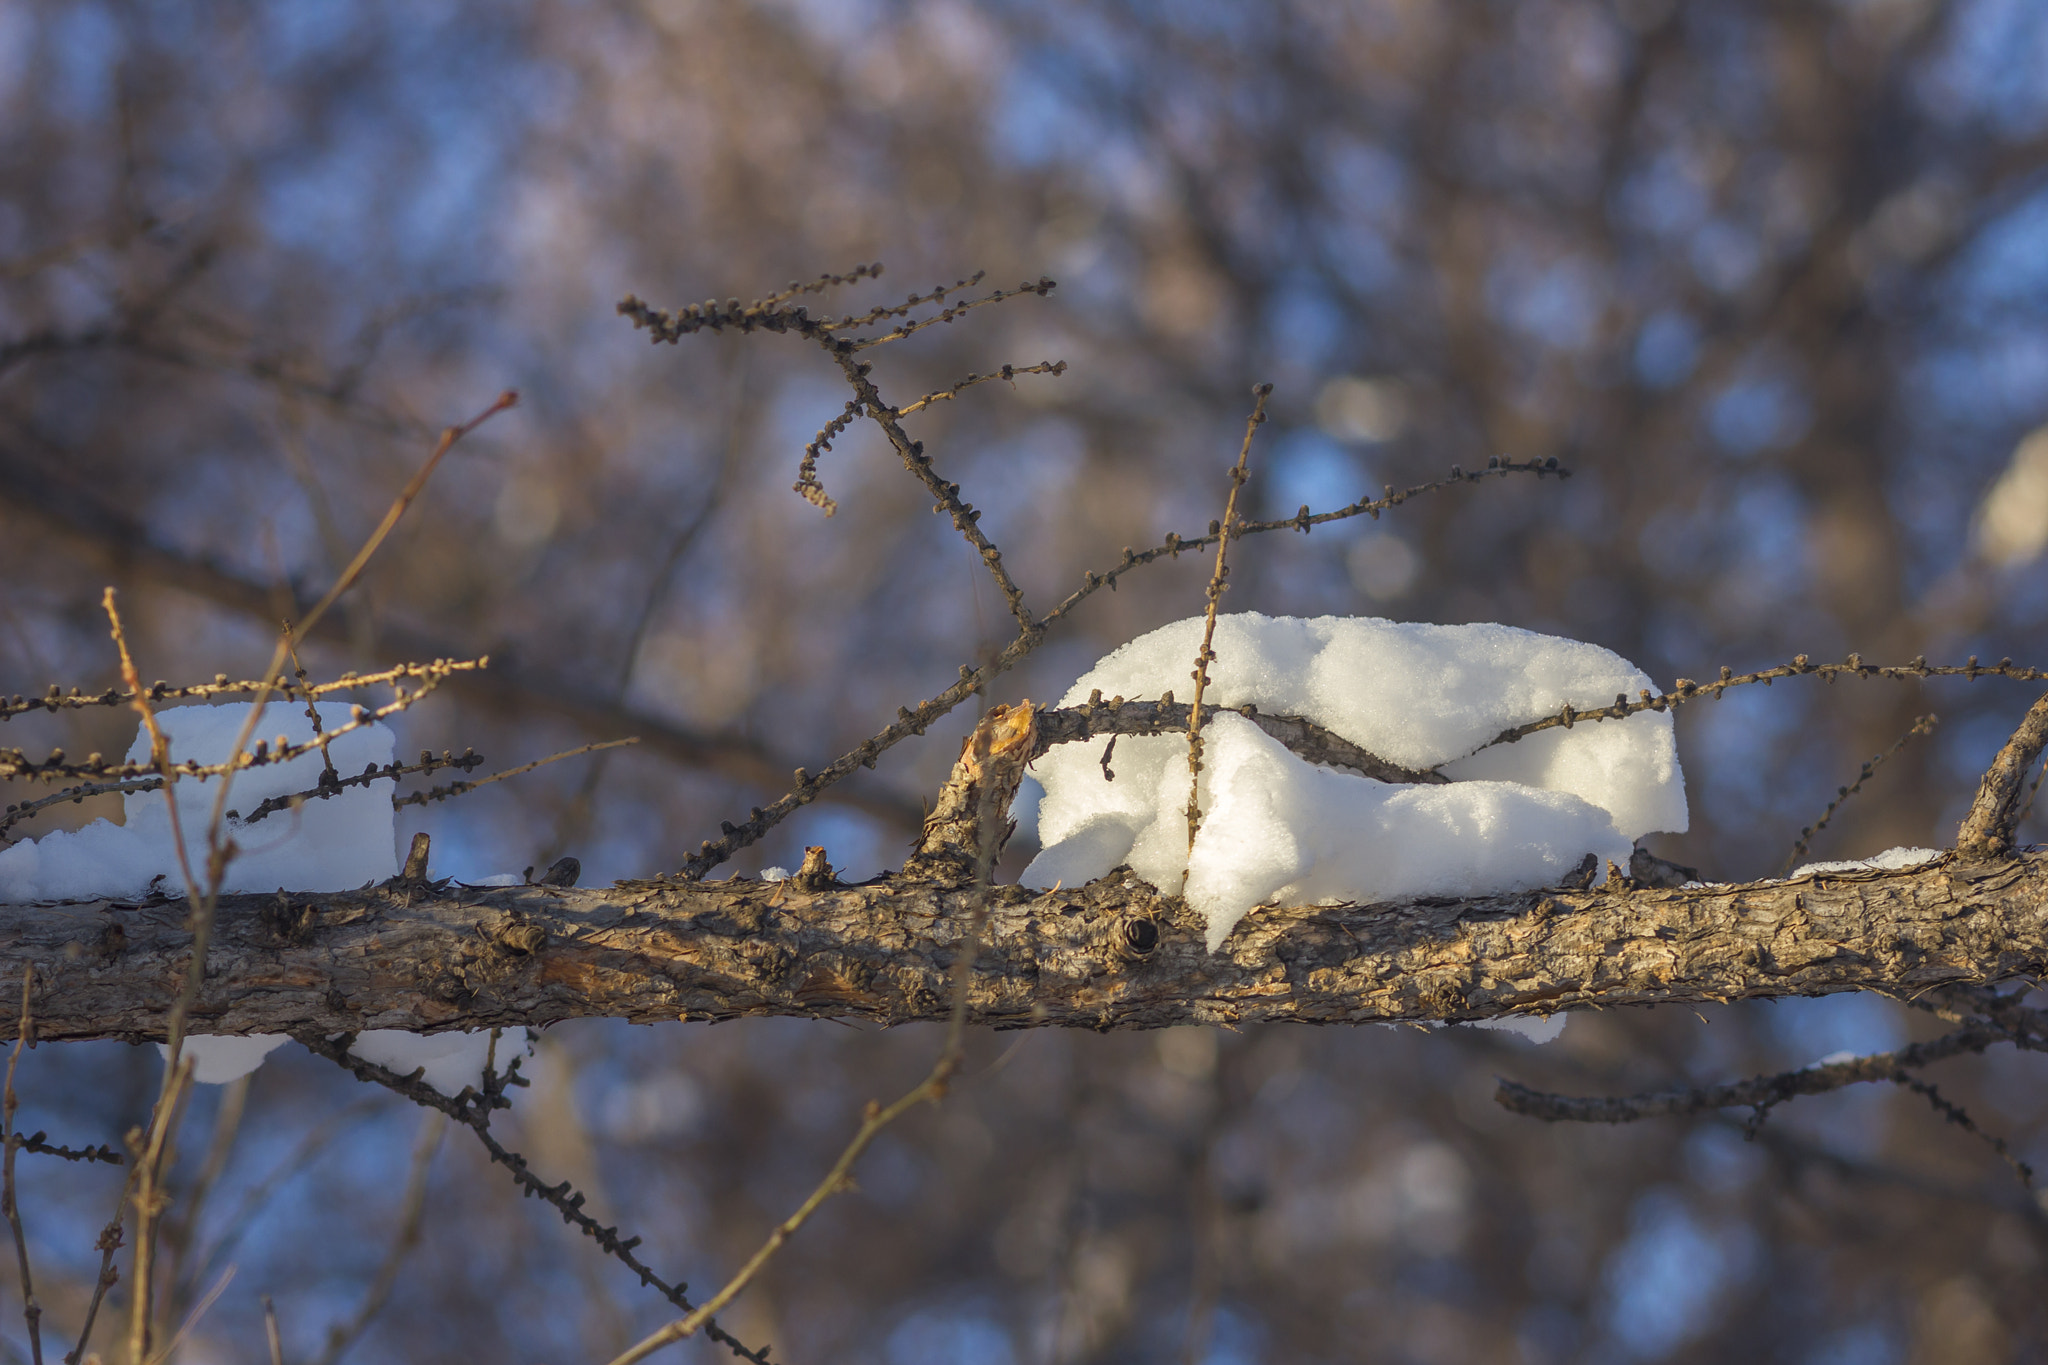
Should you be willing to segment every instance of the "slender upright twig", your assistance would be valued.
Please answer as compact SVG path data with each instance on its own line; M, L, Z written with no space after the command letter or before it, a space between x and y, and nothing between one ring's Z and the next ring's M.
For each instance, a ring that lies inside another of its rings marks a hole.
M428 1111L415 1144L406 1192L402 1202L397 1235L356 1313L345 1324L331 1327L327 1346L319 1358L318 1365L334 1365L359 1338L385 1306L406 1258L418 1245L423 1224L430 1166L446 1129L447 1117L438 1111Z
M1237 509L1239 494L1248 477L1248 459L1256 430L1266 421L1265 408L1273 387L1269 382L1254 386L1255 404L1247 422L1238 457L1230 472L1231 483L1223 518L1217 527L1217 550L1215 567L1206 589L1207 601L1203 636L1192 675L1195 685L1188 727L1190 788L1186 812L1188 824L1188 854L1191 862L1200 826L1199 781L1202 765L1202 700L1208 681L1208 667L1216 658L1212 645L1220 600L1228 585L1227 551L1230 541L1241 533ZM1189 871L1185 866L1181 883L1185 886Z
M23 1296L24 1312L34 1365L42 1365L43 1358L40 1334L41 1308L34 1289L31 1264L18 1207L15 1168L17 1152L22 1144L14 1125L19 1102L14 1085L16 1068L24 1047L32 1037L31 1000L35 968L24 968L19 1028L16 1042L10 1053L5 1075L4 1095L0 1095L0 1144L4 1144L4 1156L0 1156L0 1199L14 1239Z
M1835 799L1829 803L1821 818L1813 825L1802 829L1798 840L1780 867L1780 877L1789 871L1808 850L1812 838L1825 829L1840 806L1859 792L1863 786L1888 759L1902 750L1913 738L1931 733L1939 724L1939 717L1931 713L1915 719L1908 731L1900 737L1888 751L1874 756L1862 765L1858 776L1852 784L1839 788Z
M669 1323L614 1358L608 1365L632 1365L672 1342L688 1338L741 1293L794 1234L831 1198L852 1188L851 1170L879 1134L897 1119L919 1105L943 1100L964 1059L966 1018L974 963L985 927L993 865L1002 838L1001 784L990 776L996 717L990 716L974 730L961 764L971 763L985 775L979 789L976 837L976 873L968 922L953 963L952 1007L942 1048L930 1071L918 1084L885 1108L870 1100L864 1111L859 1129L820 1182L794 1212L774 1228L759 1249L715 1295L682 1319Z

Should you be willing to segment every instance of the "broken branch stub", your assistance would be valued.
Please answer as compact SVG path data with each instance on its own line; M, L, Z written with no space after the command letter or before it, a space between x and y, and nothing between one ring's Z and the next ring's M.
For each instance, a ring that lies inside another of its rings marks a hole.
M1015 824L1007 814L1028 763L1036 754L1038 709L1028 701L992 707L962 744L961 755L925 821L917 847L903 868L906 877L931 879L945 885L958 886L974 880L982 856L985 819L995 822L991 860L999 854Z

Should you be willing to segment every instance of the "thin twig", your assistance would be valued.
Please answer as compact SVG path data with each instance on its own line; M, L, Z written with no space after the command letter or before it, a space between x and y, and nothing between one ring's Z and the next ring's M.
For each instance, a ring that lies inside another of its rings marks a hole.
M1209 665L1216 657L1212 644L1221 596L1228 590L1227 552L1230 541L1240 534L1237 504L1241 489L1248 478L1248 459L1257 429L1265 422L1265 406L1274 386L1263 382L1254 387L1256 402L1247 422L1238 457L1230 472L1230 488L1218 535L1215 566L1207 587L1204 632L1192 675L1196 687L1189 710L1188 737L1189 798L1187 808L1189 865L1183 868L1182 884L1185 889L1200 825L1199 780L1202 767L1202 699L1207 686Z
M418 497L440 461L459 441L496 415L515 406L520 399L516 391L506 389L493 403L467 422L444 429L433 451L388 508L384 517L335 582L309 613L297 623L296 632L301 635L309 632L330 607L351 587L414 500ZM277 667L274 663L266 674L274 674Z
M2048 671L2014 665L2009 657L1994 665L1980 665L1976 656L1970 656L1967 665L1929 665L1921 655L1904 665L1874 665L1863 663L1860 654L1853 653L1841 664L1813 664L1807 655L1798 655L1788 664L1740 675L1723 665L1718 678L1705 684L1684 678L1677 679L1672 689L1656 695L1643 688L1634 702L1619 693L1613 705L1581 710L1568 704L1555 715L1510 728L1478 747L1483 749L1514 742L1552 728L1569 728L1577 723L1621 719L1646 711L1664 711L1688 702L1719 697L1730 688L1760 683L1767 686L1782 678L1817 677L1829 683L1842 676L1899 680L1957 676L1973 680L1989 676L2021 681L2048 680Z
M15 1162L18 1149L23 1145L14 1127L19 1101L14 1084L16 1070L22 1051L34 1035L31 1008L34 966L23 968L20 1019L17 1040L10 1053L5 1075L4 1094L0 1094L0 1142L5 1144L0 1161L0 1199L14 1239L33 1365L42 1365L43 1358L40 1331L41 1308L34 1289L32 1270L23 1224L18 1210Z
M997 371L985 374L972 372L948 388L930 393L897 410L897 416L907 416L938 402L951 400L967 389L993 380L1012 381L1019 375L1034 374L1045 374L1057 377L1063 375L1068 364L1063 360L1055 362L1042 362L1029 366L1004 365Z
M383 780L396 780L406 776L426 774L451 768L467 771L487 761L471 749L458 758L445 751L439 758L423 751L419 763L402 765L394 762L381 768L371 765L360 775L327 781L324 774L321 784L309 790L267 798L241 820L245 826L259 821L276 812L292 808L312 799L325 799L342 790ZM405 803L394 794L391 801L395 810Z
M1986 1132L1959 1106L1943 1097L1935 1086L1901 1071L1890 1077L1894 1083L1922 1096L1939 1115L1985 1142L2015 1173L2024 1188L2032 1189L2033 1172L2030 1166L2011 1152L2005 1139Z
M224 1291L235 1275L237 1267L231 1266L226 1268L217 1282L194 1307L174 1334L154 1353L148 1357L148 1365L162 1365L171 1358L186 1337Z
M446 1128L448 1116L438 1111L428 1111L416 1142L406 1190L402 1203L398 1232L361 1304L348 1323L331 1328L327 1346L319 1358L318 1365L334 1365L359 1338L385 1306L406 1258L418 1245L423 1224L430 1166Z
M1852 1084L1891 1080L1902 1071L1963 1053L1981 1052L1994 1043L2012 1040L2006 1031L1987 1023L1974 1023L1938 1038L1893 1051L1725 1084L1623 1097L1574 1097L1541 1092L1498 1078L1495 1101L1512 1112L1553 1122L1628 1123L1655 1117L1691 1114L1714 1109L1749 1107L1761 1112L1797 1096L1826 1093Z
M487 667L487 657L473 661L437 660L429 664L405 663L367 674L346 671L337 680L305 688L307 695L318 698L337 692L345 692ZM136 695L117 686L89 695L73 687L68 693L54 683L43 695L0 698L0 721L39 711L57 712L98 707L131 707ZM278 685L274 677L267 683L258 679L231 680L224 672L208 683L174 687L160 679L148 689L147 696L152 703L252 695Z
M224 1085L216 1113L213 1135L200 1171L187 1190L178 1217L167 1221L161 1234L170 1288L164 1307L165 1317L174 1312L177 1304L188 1299L192 1290L206 1275L186 1273L193 1240L207 1200L226 1166L234 1145L246 1107L252 1077L245 1074Z
M1932 733L1939 724L1939 717L1930 713L1915 719L1908 731L1898 739L1888 751L1874 756L1862 765L1858 777L1851 785L1839 788L1836 798L1830 802L1820 819L1813 825L1802 829L1800 836L1780 868L1781 877L1792 868L1807 851L1812 838L1826 828L1836 810L1851 797L1859 793L1865 783L1887 760L1902 750L1913 738Z
M394 809L455 797L502 780L518 776L554 762L588 753L606 750L639 743L637 736L608 741L592 743L554 754L473 782L461 781L393 799Z
M169 743L144 692L125 638L112 587L106 589L102 601L120 657L121 672L150 740L151 762L165 778L163 794L169 814L170 833L186 889L193 933L191 966L167 1019L168 1052L163 1078L146 1135L138 1131L129 1137L134 1160L130 1176L137 1221L130 1305L128 1352L132 1361L148 1360L157 1224L166 1202L159 1189L174 1130L190 1087L191 1061L183 1056L186 1019L202 978L212 923L214 897L203 894L193 874L184 841L175 792L176 771L171 765ZM208 861L216 894L225 864L216 858Z
M286 763L311 753L323 751L346 735L411 708L435 690L453 673L471 671L487 665L487 658L471 661L443 661L419 668L419 685L410 693L394 686L395 700L378 708L355 707L351 720L303 743L272 746L265 740L250 750L246 741L266 700L260 688L241 741L223 761L207 765L191 759L175 766L177 779L230 776L251 768ZM80 777L121 780L144 777L157 771L152 762L108 762L96 754L79 763L66 759L62 750L54 750L46 761L29 760L20 749L0 749L0 779L31 779L49 781ZM124 693L131 705L156 698L153 689L151 693ZM147 790L140 786L133 788L106 788L102 790ZM95 793L64 792L59 797Z
M741 1294L780 1249L829 1198L852 1189L851 1170L879 1134L895 1120L919 1105L941 1101L964 1060L966 1019L973 967L985 927L994 859L1001 840L998 783L985 779L980 785L977 829L976 873L968 922L953 963L952 1008L943 1045L929 1073L914 1087L885 1108L872 1101L865 1108L860 1127L823 1178L793 1214L777 1225L741 1269L710 1299L692 1313L661 1328L614 1358L608 1365L633 1365L670 1343L693 1336L717 1312ZM963 759L984 774L990 773L996 727L978 723Z
M294 1034L300 1043L366 1082L374 1082L426 1108L436 1109L471 1130L493 1162L503 1166L525 1194L542 1199L610 1256L630 1268L643 1284L654 1288L683 1313L695 1312L682 1283L669 1284L634 1254L640 1237L621 1238L617 1226L605 1226L583 1211L585 1196L575 1191L569 1180L553 1186L538 1179L522 1155L505 1147L490 1130L492 1113L510 1106L505 1089L528 1084L518 1073L519 1059L515 1057L504 1073L491 1068L482 1076L482 1089L467 1088L457 1097L451 1098L420 1081L418 1073L405 1077L350 1054L346 1037L335 1039L319 1033ZM704 1333L755 1365L769 1365L766 1349L753 1350L708 1319L704 1324Z

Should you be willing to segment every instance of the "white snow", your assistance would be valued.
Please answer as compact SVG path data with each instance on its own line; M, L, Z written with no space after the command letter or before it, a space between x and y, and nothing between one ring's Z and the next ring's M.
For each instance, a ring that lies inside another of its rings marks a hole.
M1895 847L1866 859L1858 860L1815 862L1802 865L1791 872L1786 880L1812 875L1905 870L1925 865L1944 856L1943 850L1912 847Z
M1122 863L1162 890L1179 890L1184 869L1188 902L1205 915L1212 951L1258 903L1380 902L1426 895L1467 896L1555 884L1589 853L1625 865L1636 838L1655 830L1683 832L1688 815L1669 714L1656 712L1544 731L1512 745L1481 748L1505 728L1555 714L1567 703L1586 710L1652 686L1646 675L1604 648L1497 625L1441 626L1356 618L1273 618L1247 612L1218 618L1207 701L1308 719L1392 762L1415 769L1441 765L1449 785L1389 784L1303 761L1242 717L1219 715L1204 727L1203 826L1190 860L1186 841L1187 744L1182 736L1121 737L1105 781L1098 743L1058 745L1032 767L1046 791L1037 813L1043 849L1022 876L1027 887L1080 886ZM1079 705L1097 688L1104 697L1189 699L1203 621L1195 618L1168 625L1119 648L1073 685L1060 705Z
M1569 1016L1560 1011L1547 1016L1516 1015L1484 1020L1471 1021L1470 1026L1482 1029L1513 1033L1534 1044L1544 1044L1554 1041L1564 1030Z
M241 849L226 871L224 892L344 890L395 875L399 868L389 790L373 784L306 802L299 812L276 811L253 825L227 821L226 832ZM164 893L179 897L185 892L162 790L123 795L125 824L105 820L0 849L0 903L142 896L157 877ZM174 762L223 763L249 714L250 703L172 708L157 713ZM316 753L287 762L251 768L235 775L227 807L248 813L267 798L314 789L324 766ZM204 876L207 829L221 778L182 779L173 785L185 842L195 876ZM369 763L388 764L394 756L394 735L380 723L341 735L329 748L342 776L359 775ZM306 743L313 735L303 705L275 702L267 705L251 741ZM318 703L323 729L331 732L350 722L350 704ZM150 742L140 726L126 760L147 762Z
M347 890L398 873L394 815L389 790L375 783L305 802L299 811L280 810L249 826L234 818L224 824L239 850L222 879L224 892ZM0 903L143 896L154 884L170 896L186 893L162 790L123 795L124 824L103 820L0 849ZM225 762L251 710L251 703L173 707L156 713L174 762ZM287 1039L283 1035L191 1036L183 1045L199 1082L220 1084L248 1073ZM315 752L281 764L268 764L235 774L228 809L248 813L270 797L312 790L324 767ZM193 874L204 876L207 832L221 778L183 778L172 786ZM338 773L349 777L393 761L395 735L380 723L343 734L328 746ZM312 740L312 725L301 703L268 703L249 742L302 744ZM323 731L333 733L349 723L354 709L348 703L317 702ZM140 724L126 761L147 762L148 735Z
M254 1071L268 1054L290 1040L286 1035L258 1035L241 1036L187 1035L182 1054L193 1062L193 1080L200 1083L219 1084L228 1082ZM159 1054L169 1061L168 1044L158 1043Z
M466 1086L479 1086L491 1043L489 1031L454 1031L425 1035L399 1030L367 1030L359 1034L350 1050L352 1055L404 1076L424 1066L423 1083L453 1098ZM502 1038L498 1060L501 1070L510 1057Z

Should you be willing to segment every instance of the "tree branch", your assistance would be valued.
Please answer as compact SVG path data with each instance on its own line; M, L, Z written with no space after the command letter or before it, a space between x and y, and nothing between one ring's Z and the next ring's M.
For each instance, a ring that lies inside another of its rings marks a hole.
M2048 741L2048 694L2044 694L2031 708L1984 775L1970 809L1960 829L1957 846L1960 853L1978 858L1999 858L2011 855L2021 785Z
M1952 857L1918 869L1670 890L1624 884L1392 906L1279 908L1255 911L1216 955L1203 950L1203 921L1183 904L1120 872L1078 889L995 888L968 998L969 1021L999 1027L1147 1028L1197 1022L1462 1020L1590 1006L1712 1001L1868 989L1910 993L1949 983L1994 982L2048 971L2048 854L1989 863ZM807 890L791 882L633 882L593 889L394 884L338 894L222 897L211 962L191 1015L194 1031L228 1033L510 1027L597 1016L647 1021L774 1015L862 1020L885 1025L948 1019L951 971L970 924L974 889L888 875L867 884ZM0 980L34 965L43 983L36 1026L42 1039L160 1038L192 947L182 900L0 907Z

